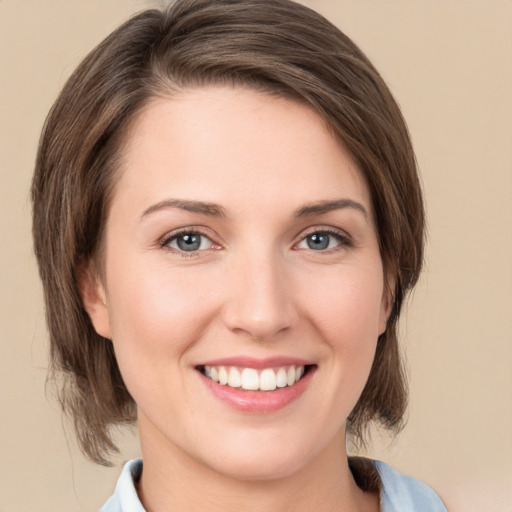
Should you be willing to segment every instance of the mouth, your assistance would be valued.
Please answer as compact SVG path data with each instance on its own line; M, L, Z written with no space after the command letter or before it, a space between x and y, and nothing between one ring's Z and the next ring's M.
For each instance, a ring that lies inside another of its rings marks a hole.
M219 365L201 365L196 368L200 372L208 379L218 384L231 388L248 391L254 391L269 392L285 388L293 387L312 371L316 365L284 365L277 367L260 368Z

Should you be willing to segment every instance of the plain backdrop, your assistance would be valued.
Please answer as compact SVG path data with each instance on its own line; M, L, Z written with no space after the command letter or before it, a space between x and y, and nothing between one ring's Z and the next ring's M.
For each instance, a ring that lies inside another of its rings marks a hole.
M326 15L360 45L384 76L399 102L410 127L423 180L428 209L429 235L426 269L401 326L410 375L411 399L408 427L394 443L377 434L370 454L433 485L453 509L468 512L512 512L512 0L311 0L306 3ZM47 342L42 295L31 247L29 189L38 137L44 118L65 80L88 51L129 15L156 2L137 0L0 0L0 346L0 512L97 510L112 491L123 460L139 454L135 433L119 433L123 451L114 468L103 468L86 461L76 447L72 431L65 427L50 388L46 390Z

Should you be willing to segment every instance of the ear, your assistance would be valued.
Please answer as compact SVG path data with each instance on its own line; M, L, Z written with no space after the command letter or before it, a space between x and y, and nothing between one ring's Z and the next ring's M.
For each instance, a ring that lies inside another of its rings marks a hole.
M77 277L79 289L83 305L86 310L97 333L101 336L105 338L111 339L110 321L105 288L94 264L90 260L80 265L77 272Z
M387 322L392 310L394 304L395 286L395 278L391 278L386 275L384 283L384 288L382 296L381 304L381 308L379 320L379 336L383 334L386 330L387 326Z

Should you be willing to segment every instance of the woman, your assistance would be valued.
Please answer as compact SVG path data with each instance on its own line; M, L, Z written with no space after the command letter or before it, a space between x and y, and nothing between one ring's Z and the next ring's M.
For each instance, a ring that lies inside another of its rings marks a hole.
M73 418L81 447L89 458L103 464L116 448L111 436L113 427L138 421L143 460L126 463L114 495L101 510L312 510L446 510L434 491L378 462L347 458L346 436L361 444L372 420L398 432L406 407L406 389L397 344L397 323L404 298L417 280L422 263L424 222L421 192L409 137L399 109L377 71L348 38L315 12L288 0L182 0L164 11L146 10L117 29L87 57L71 77L51 111L43 131L33 184L35 246L45 291L54 372L62 374L61 404Z

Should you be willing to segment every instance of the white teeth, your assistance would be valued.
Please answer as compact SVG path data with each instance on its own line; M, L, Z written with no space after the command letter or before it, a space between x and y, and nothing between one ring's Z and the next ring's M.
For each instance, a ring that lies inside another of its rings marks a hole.
M276 376L275 372L271 369L266 369L261 372L260 378L260 389L264 391L271 391L276 389Z
M276 389L294 385L304 374L305 370L305 366L297 366L281 367L277 369L271 368L267 368L260 371L253 368L243 368L220 366L211 366L205 365L203 371L204 375L214 381L220 384L235 388L241 388L245 390L251 390L272 391Z
M210 368L210 377L213 381L218 382L219 382L218 371L216 367L207 367Z
M291 366L288 370L287 375L287 385L290 386L292 385L296 382L295 377L295 366Z
M240 387L242 384L241 377L240 373L237 368L233 367L232 367L229 372L228 385L235 388Z
M241 379L241 387L246 390L258 390L260 387L259 377L257 371L254 369L249 368L245 368L242 372Z
M219 383L222 385L226 385L228 382L228 375L227 371L225 367L221 366L218 373L219 375Z
M287 383L287 374L285 368L280 368L277 373L276 376L276 386L280 388L286 387Z

